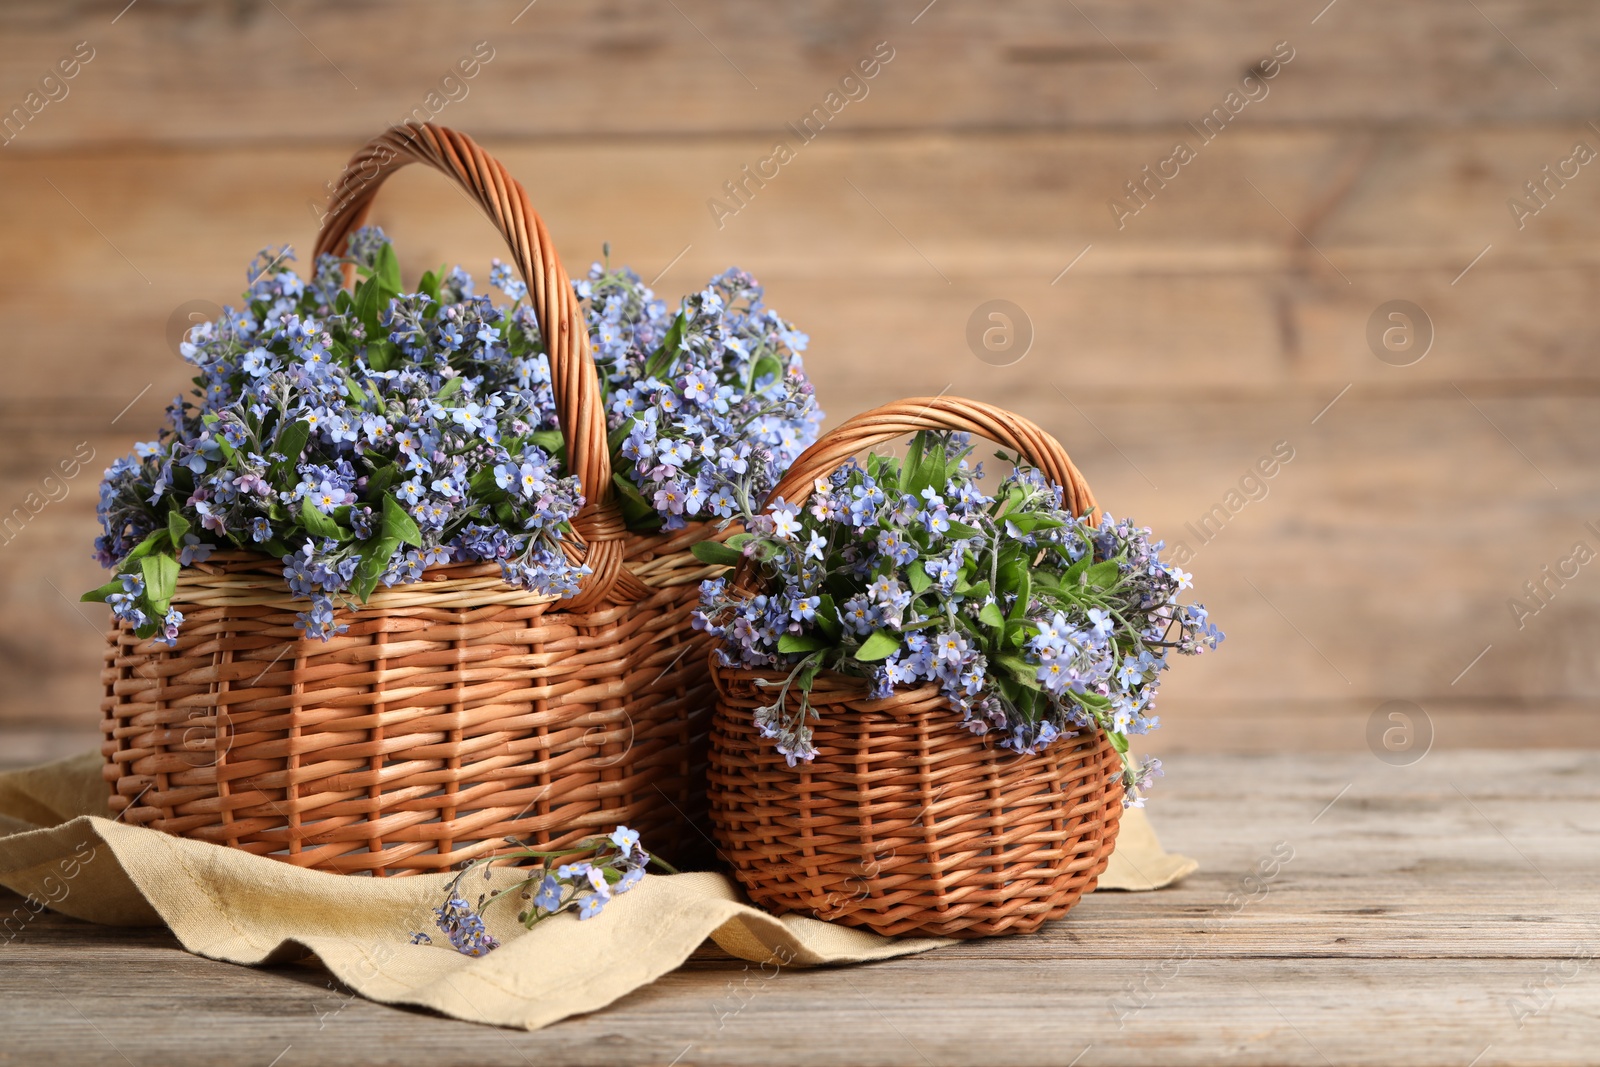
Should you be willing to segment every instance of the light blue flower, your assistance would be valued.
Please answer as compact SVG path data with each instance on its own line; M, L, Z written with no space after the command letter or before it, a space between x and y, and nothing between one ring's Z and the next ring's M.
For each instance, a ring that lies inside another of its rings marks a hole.
M624 857L630 856L639 843L640 839L640 833L625 826L618 826L610 836L610 840L620 851Z
M533 901L536 905L548 912L554 912L558 910L561 904L561 885L554 875L546 874L540 884Z

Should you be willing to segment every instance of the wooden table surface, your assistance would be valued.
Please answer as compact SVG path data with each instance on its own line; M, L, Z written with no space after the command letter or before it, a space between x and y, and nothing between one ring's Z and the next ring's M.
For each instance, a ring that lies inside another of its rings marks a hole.
M1097 893L1038 935L970 942L917 957L855 967L765 974L704 949L683 969L601 1011L534 1032L506 1031L363 1001L313 963L253 969L187 956L165 931L106 929L46 915L0 952L0 1062L277 1065L314 1064L994 1064L1435 1064L1447 1067L1594 1062L1600 1027L1600 933L1594 907L1600 857L1600 751L1435 751L1410 767L1385 766L1370 755L1190 755L1174 762L1150 809L1167 848L1195 856L1203 867L1179 886L1151 894Z

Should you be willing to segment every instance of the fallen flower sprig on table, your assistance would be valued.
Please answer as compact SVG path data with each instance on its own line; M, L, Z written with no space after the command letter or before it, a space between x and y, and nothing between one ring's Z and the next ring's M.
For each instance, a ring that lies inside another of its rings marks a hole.
M522 905L517 918L527 928L564 911L577 909L580 921L592 918L615 896L626 892L642 881L646 868L652 863L670 873L679 873L670 864L649 854L639 843L639 833L621 825L612 834L585 839L564 850L522 849L468 862L446 886L446 900L434 911L435 923L458 952L480 958L499 946L499 941L489 933L483 919L484 908L499 898L515 895ZM535 859L540 862L527 877L503 889L480 894L474 906L461 893L462 882L471 871L482 867L486 881L491 875L491 865L517 859ZM412 944L433 944L432 936L420 931L412 934ZM561 864L555 861L588 854L590 859ZM512 844L523 843L508 837Z

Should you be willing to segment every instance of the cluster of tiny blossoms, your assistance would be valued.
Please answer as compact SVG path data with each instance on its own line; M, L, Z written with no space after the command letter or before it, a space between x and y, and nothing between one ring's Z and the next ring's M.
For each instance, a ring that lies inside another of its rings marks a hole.
M620 825L610 836L586 840L569 849L548 852L525 848L469 863L446 885L445 900L434 912L435 924L459 953L480 958L499 946L499 941L489 933L482 914L487 905L502 897L516 897L522 905L517 918L527 928L564 911L576 910L581 921L597 916L608 902L639 884L651 862L670 870L664 862L653 857L641 846L638 832ZM518 859L535 859L539 863L527 877L507 887L480 895L474 906L462 894L462 882L470 871L482 867L485 880L491 878L493 865ZM413 944L432 944L432 936L418 931L410 937ZM570 859L580 855L589 855L587 860Z
M874 455L865 470L852 461L816 485L804 508L776 499L763 515L747 517L748 538L729 540L758 561L759 592L748 596L721 578L704 583L697 623L722 638L719 655L728 666L776 670L786 675L770 703L756 711L756 725L792 763L815 757L806 692L819 669L867 678L874 697L886 697L899 687L933 682L969 729L1018 752L1032 752L1086 729L1101 729L1125 755L1128 737L1159 726L1151 705L1170 652L1192 655L1213 647L1222 637L1201 606L1176 603L1190 576L1161 560L1148 530L1105 515L1097 526L1063 508L1061 491L1030 467L1016 467L990 496L980 488L981 469L968 466L966 440L958 435L921 434L905 463ZM1135 766L1126 757L1128 796L1135 804L1157 766Z
M618 467L632 471L627 487L636 514L652 507L670 531L694 521L733 517L750 498L764 495L799 454L814 441L822 418L800 356L809 338L763 304L763 288L747 273L734 268L712 279L704 290L685 299L674 317L631 270L595 263L576 289L586 303L596 360L609 385L609 428L618 444Z
M548 362L523 282L497 260L489 278L512 302L496 306L461 269L425 275L417 292L402 293L394 251L381 231L370 227L351 236L348 259L320 256L309 284L287 267L288 249L262 254L250 269L246 306L191 329L181 352L197 369L195 401L175 400L162 435L111 466L101 487L98 560L123 573L94 594L141 633L173 643L182 622L157 562L202 563L217 548L245 549L279 557L290 592L310 602L299 623L308 635L326 638L345 628L334 621L337 604L365 600L375 586L417 581L427 566L493 560L510 583L548 595L571 596L586 570L569 563L560 543L582 501L576 480L565 475ZM747 276L733 270L687 301L675 321L630 271L609 272L599 265L578 284L612 410L614 459L632 528L675 527L711 513L713 489L754 472L761 492L813 437L818 418L797 352L806 339L760 305L761 292ZM346 262L366 276L353 293L340 287Z
M560 535L581 502L575 478L563 477L549 450L554 435L548 361L531 344L511 340L533 316L527 307L502 308L473 292L465 274L426 278L418 293L401 293L392 249L380 230L366 229L351 237L350 259L369 276L353 296L340 287L342 259L320 256L310 284L283 265L290 252L264 253L250 269L246 307L191 329L181 353L196 369L197 402L174 401L163 435L111 466L101 487L99 560L117 567L148 538L161 536L175 512L188 530L181 543L166 546L184 567L222 546L278 555L290 591L311 601L300 622L309 636L333 634L336 595L417 580L427 566L455 561L496 560L508 582L543 593L570 594L583 574L561 553ZM110 601L121 618L141 627L143 603ZM178 620L168 617L162 635L174 639Z

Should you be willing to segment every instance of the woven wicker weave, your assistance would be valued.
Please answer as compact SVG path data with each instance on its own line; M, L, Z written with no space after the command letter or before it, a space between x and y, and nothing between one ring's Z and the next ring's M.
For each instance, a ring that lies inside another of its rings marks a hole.
M813 690L815 760L792 767L753 726L753 710L770 700L784 673L713 667L718 696L712 731L710 787L713 820L720 849L753 901L778 913L797 912L890 935L917 934L965 937L1027 932L1064 913L1095 886L1112 850L1122 809L1121 758L1099 732L1059 741L1040 754L1018 757L969 732L933 684L899 690L887 699L871 700L865 681L827 673L817 676ZM1067 503L1077 515L1095 507L1087 486L1058 443L1026 419L972 401L948 398L903 401L848 420L803 454L771 495L797 504L845 458L924 428L978 433L1020 452L1066 490ZM751 593L752 574L743 568L735 583Z
M651 536L627 533L614 496L599 383L580 309L548 234L520 185L467 136L426 124L393 128L353 157L337 189L316 252L341 250L388 174L411 162L427 163L457 182L495 221L526 281L549 357L568 470L579 477L585 498L567 554L592 568L576 597L560 601L507 586L492 563L431 568L419 584L378 590L361 611L339 613L349 631L326 642L300 638L278 560L224 552L181 573L175 602L187 619L175 648L137 639L125 626L111 630L104 677L104 750L113 814L126 821L330 871L399 874L437 871L496 849L509 834L556 848L626 822L654 851L691 864L706 842L704 777L711 698L705 639L687 624L701 579L717 572L689 555L689 546L712 535L703 525Z

